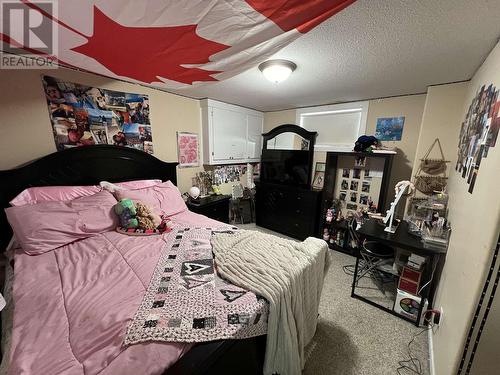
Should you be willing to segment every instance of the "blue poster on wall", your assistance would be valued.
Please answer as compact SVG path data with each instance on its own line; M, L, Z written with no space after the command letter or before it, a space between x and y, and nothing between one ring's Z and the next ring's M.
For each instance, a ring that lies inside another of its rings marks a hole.
M401 116L402 117L384 118L378 118L377 120L375 137L381 141L400 141L402 138L403 129L404 125L405 117Z

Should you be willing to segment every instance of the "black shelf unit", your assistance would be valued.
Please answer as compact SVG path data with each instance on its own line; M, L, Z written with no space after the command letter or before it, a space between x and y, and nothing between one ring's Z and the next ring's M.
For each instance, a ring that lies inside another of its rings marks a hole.
M347 220L338 221L326 222L325 218L323 218L321 229L328 228L330 229L330 233L340 231L343 233L343 239L341 244L334 242L326 241L330 249L334 250L350 255L354 255L354 248L350 247L351 240L351 236L348 228L350 224ZM321 236L323 235L321 232Z
M340 151L338 152L328 152L326 157L325 176L323 192L323 198L320 211L322 216L321 223L318 234L322 239L324 228L333 226L336 224L327 223L325 219L326 215L327 209L331 207L334 199L339 197L335 197L335 187L338 182L337 176L339 168L339 158L344 156L351 157L363 156L366 158L376 158L383 161L383 174L378 199L377 212L385 212L388 207L388 203L386 200L388 190L393 159L395 153L375 153L353 152ZM341 226L338 230L343 230L345 239L343 246L335 244L328 243L330 248L350 255L355 256L357 249L350 246L350 234L346 224L343 229ZM343 222L347 223L344 218ZM333 227L332 229L338 229Z

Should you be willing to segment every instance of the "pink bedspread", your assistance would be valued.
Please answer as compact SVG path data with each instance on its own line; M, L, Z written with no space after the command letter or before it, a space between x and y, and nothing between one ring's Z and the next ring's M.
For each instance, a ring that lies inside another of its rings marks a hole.
M147 288L164 242L161 236L132 237L113 232L106 233L82 240L36 256L29 256L20 249L16 249L15 260L14 299L15 305L9 374L103 374L160 374L179 359L193 344L151 342L122 347L127 325L136 311ZM183 226L196 226L219 227L226 224L186 211L172 217L174 223Z

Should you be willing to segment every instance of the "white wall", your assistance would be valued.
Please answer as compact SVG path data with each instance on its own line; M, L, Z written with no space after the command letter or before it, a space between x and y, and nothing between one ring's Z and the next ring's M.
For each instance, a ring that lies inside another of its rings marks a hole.
M461 114L460 119L444 116L443 121L424 123L425 127L436 133L442 133L444 142L454 145L455 154L450 155L453 167L451 171L448 186L450 210L449 214L452 230L447 257L436 298L435 308L444 307L444 318L433 337L436 374L441 375L456 374L457 368L463 349L465 339L490 261L499 234L500 220L500 194L498 193L500 184L500 145L490 149L487 158L483 158L472 194L468 193L469 185L454 168L457 158L458 134L466 112L479 87L493 83L496 87L500 87L500 45L497 45L474 76L467 88L465 101L461 108L456 106L456 112ZM456 105L460 100L460 87L456 93ZM455 104L450 103L450 111L454 112ZM418 149L423 150L428 140L421 146L419 143ZM447 88L435 87L436 92ZM456 87L450 90L455 91Z

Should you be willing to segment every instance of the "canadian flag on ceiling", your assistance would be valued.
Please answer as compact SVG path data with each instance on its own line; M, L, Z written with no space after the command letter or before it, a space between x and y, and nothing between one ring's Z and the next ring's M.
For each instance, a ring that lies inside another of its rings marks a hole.
M69 66L110 77L165 88L180 88L228 78L257 65L306 32L351 4L356 0L187 0L183 1L147 0L103 0L99 1L67 0L57 2L57 11L49 12L39 1L20 0L19 4L28 11L38 13L56 29L58 37L58 53L54 57L60 65ZM19 37L19 29L6 32L4 27L1 34L3 42L22 47L28 52L43 54L42 50L25 45Z

